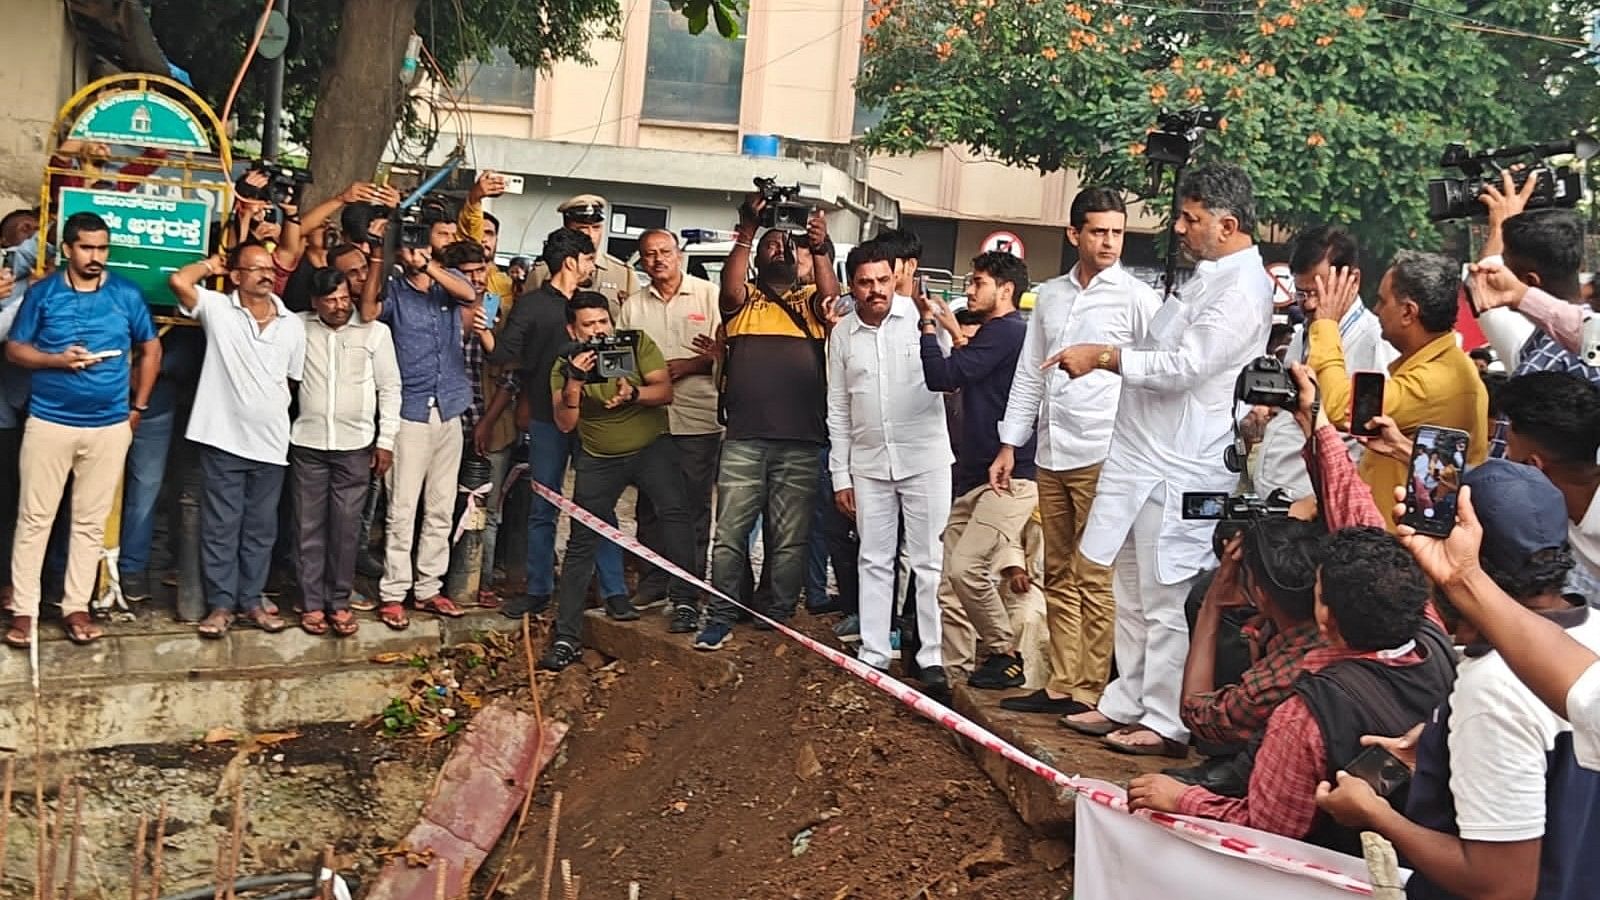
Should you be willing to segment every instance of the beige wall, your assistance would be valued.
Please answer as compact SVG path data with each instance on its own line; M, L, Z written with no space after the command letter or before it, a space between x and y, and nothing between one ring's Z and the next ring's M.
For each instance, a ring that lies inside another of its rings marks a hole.
M747 27L738 125L667 123L641 118L648 68L650 0L629 0L621 41L595 41L590 48L596 64L562 63L537 80L532 110L470 110L464 129L472 133L618 146L737 154L742 134L776 134L795 139L844 143L849 141L855 106L853 79L858 67L862 12L860 3L837 0L752 0ZM986 235L998 221L1019 229L1035 226L1056 230L1065 225L1070 202L1078 187L1074 173L1059 172L1046 175L996 162L964 147L947 147L900 157L874 157L868 176L870 185L900 201L903 213L973 221ZM1129 222L1131 231L1154 231L1160 222L1136 205ZM1041 242L1038 251L1059 259L1059 237ZM442 133L450 133L456 125L446 121Z
M0 214L17 207L37 205L47 137L59 108L81 84L77 39L67 21L64 5L58 0L3 0L0 33Z

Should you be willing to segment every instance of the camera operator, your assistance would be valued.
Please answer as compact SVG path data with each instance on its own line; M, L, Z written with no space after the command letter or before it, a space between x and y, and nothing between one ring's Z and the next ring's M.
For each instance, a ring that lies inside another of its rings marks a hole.
M1355 270L1359 264L1359 250L1355 237L1343 228L1325 225L1306 229L1294 236L1289 267L1298 304L1310 321L1290 342L1286 356L1290 362L1306 363L1309 353L1308 331L1312 323L1330 318L1342 304L1333 301L1323 305L1317 282L1328 283L1334 270ZM1289 415L1278 413L1267 419L1251 480L1258 494L1264 496L1282 488L1291 498L1311 496L1311 484L1301 452L1305 437ZM1383 339L1377 318L1359 301L1351 303L1335 321L1348 367L1355 371L1386 371L1398 352ZM1351 441L1346 443L1359 460L1359 445Z
M548 377L557 428L566 433L578 431L581 447L575 458L574 502L609 521L614 521L616 501L630 484L649 500L661 525L658 535L665 558L686 571L692 571L693 539L677 452L669 434L667 408L673 398L673 386L663 354L647 333L628 332L638 340L630 353L631 372L608 381L593 379L601 360L589 342L614 334L606 297L594 292L578 292L566 306L567 330L571 341L564 358L554 362ZM560 671L580 658L584 603L594 568L595 551L602 538L589 528L574 525L564 554L554 639L539 661L540 668ZM696 590L685 581L673 579L667 590L674 609L696 606ZM607 613L616 619L636 619L640 616L624 596L618 609L607 603Z
M496 348L489 358L491 364L518 367L532 417L528 429L530 478L559 494L578 442L557 426L549 392L542 388L551 368L568 342L566 307L582 283L592 278L595 262L594 244L584 232L564 226L547 235L542 254L554 274L538 288L521 297L500 331ZM510 618L539 613L548 607L555 587L556 508L537 495L528 502L526 592L502 606L501 613ZM601 593L607 608L629 609L620 548L608 541L600 543L596 564ZM492 428L510 405L510 395L502 392L491 402L484 419Z
M1458 311L1459 265L1440 255L1402 251L1382 278L1374 311L1384 339L1401 354L1389 367L1390 376L1384 388L1383 411L1409 436L1423 423L1463 430L1470 435L1468 464L1475 465L1487 457L1487 392L1474 364L1460 348L1454 328ZM1322 387L1322 401L1333 423L1344 430L1350 428L1351 379L1337 322L1350 307L1359 303L1360 271L1339 268L1317 282L1320 316L1309 328L1309 361ZM1358 468L1376 498L1386 498L1409 477L1407 466L1380 454L1364 454ZM1393 530L1392 509L1380 501L1380 509Z
M403 274L385 276L381 251L372 258L361 298L362 321L385 323L391 330L402 377L401 421L395 437L393 463L384 479L388 501L384 575L380 583L380 618L391 628L402 629L410 625L403 606L407 592L413 592L416 609L453 618L463 613L441 590L449 561L451 519L455 503L463 439L460 419L474 398L462 346L467 334L461 308L477 304L477 293L465 278L441 265L430 246L401 246L398 255ZM429 224L428 242L455 231L454 222L434 220ZM412 553L415 535L415 570Z
M767 201L757 192L741 204L735 244L721 270L720 303L726 334L719 412L726 428L718 481L712 556L712 583L721 592L737 597L748 565L748 540L757 517L764 515L767 559L764 571L771 570L771 604L765 612L774 619L787 620L800 598L807 560L809 534L819 478L818 456L828 439L826 419L826 338L839 288L831 259L823 251L827 238L826 221L819 213L812 213L803 236L772 227L753 244ZM714 651L727 640L737 613L730 603L713 598L695 647ZM795 246L802 241L810 248L815 284L799 284ZM751 250L755 251L756 280L749 281Z
M1123 376L1110 445L1079 552L1093 564L1114 565L1115 649L1121 676L1106 689L1097 709L1064 716L1061 723L1074 730L1103 737L1112 750L1147 755L1186 756L1188 732L1179 718L1181 675L1189 643L1184 602L1194 581L1209 564L1210 527L1180 519L1180 494L1187 490L1229 491L1238 480L1223 464L1233 426L1233 394L1239 371L1267 346L1273 287L1252 236L1256 224L1252 186L1246 173L1233 165L1193 169L1180 184L1181 210L1173 229L1188 254L1198 261L1195 277L1148 319L1138 318L1127 346L1079 343L1063 348L1045 360L1044 367L1059 366L1075 379L1103 369Z
M1600 824L1592 814L1600 795L1600 773L1580 769L1570 739L1571 726L1545 708L1469 621L1456 622L1455 639L1466 648L1452 693L1429 720L1399 741L1370 737L1363 741L1384 746L1415 769L1404 807L1395 808L1364 781L1341 772L1318 788L1318 804L1346 826L1383 833L1416 871L1407 885L1407 897L1508 896L1550 898L1588 896L1575 886L1592 882L1588 861L1600 840ZM1533 467L1492 459L1465 474L1462 484L1483 514L1484 536L1477 561L1485 573L1523 607L1563 627L1569 636L1591 649L1600 648L1600 623L1577 597L1563 596L1563 582L1573 562L1566 546L1566 524L1560 491Z

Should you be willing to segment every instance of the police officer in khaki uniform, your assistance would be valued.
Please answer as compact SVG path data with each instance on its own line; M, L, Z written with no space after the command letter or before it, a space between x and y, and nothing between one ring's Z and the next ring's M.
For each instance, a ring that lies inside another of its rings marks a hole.
M597 249L595 271L591 281L585 287L603 294L610 303L613 321L618 321L622 302L640 289L637 272L625 262L603 251L605 239L606 200L598 195L584 194L570 198L557 208L563 215L564 227L588 235ZM541 260L534 268L524 288L529 291L539 288L549 279L548 266Z

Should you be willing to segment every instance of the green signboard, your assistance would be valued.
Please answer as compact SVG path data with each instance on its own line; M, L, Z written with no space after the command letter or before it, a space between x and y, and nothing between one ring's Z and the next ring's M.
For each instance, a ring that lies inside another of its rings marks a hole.
M211 153L211 144L199 119L181 103L163 94L146 90L128 90L104 94L92 102L73 124L68 137L80 140Z
M65 187L60 192L59 223L76 213L92 212L104 219L109 227L111 245L108 269L134 281L141 288L148 302L160 305L171 305L173 301L167 282L170 275L184 265L200 260L208 254L212 214L210 204L200 200L178 199L121 192Z

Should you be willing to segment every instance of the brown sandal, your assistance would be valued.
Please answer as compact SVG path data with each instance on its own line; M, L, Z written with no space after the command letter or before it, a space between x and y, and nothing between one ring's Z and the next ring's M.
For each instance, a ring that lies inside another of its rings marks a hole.
M103 631L93 623L88 612L78 611L66 615L64 619L64 629L67 636L74 644L81 646L91 644L103 637Z
M263 606L245 612L237 619L241 624L254 627L268 633L278 633L288 628L288 623L274 612L270 612Z
M318 636L326 634L328 630L328 626L324 612L319 610L302 612L300 616L299 624L302 630L311 635Z
M1101 738L1101 744L1110 750L1129 755L1160 756L1179 759L1185 759L1188 754L1188 745L1163 736L1144 726L1134 726ZM1125 743L1114 739L1115 737L1135 734L1141 732L1148 732L1156 735L1159 739L1158 743L1150 744Z
M426 600L416 601L415 607L418 611L431 613L450 618L458 618L465 615L465 611L456 605L447 595L438 594Z
M1102 737L1129 727L1128 725L1110 720L1104 723L1085 723L1072 720L1068 714L1057 719L1060 725L1077 733L1093 737Z
M410 623L402 603L384 603L379 608L379 618L387 626L395 630L404 630L408 628Z
M25 649L29 647L32 634L33 618L28 616L14 616L10 626L3 638L5 643L16 648Z
M496 591L491 588L484 588L479 591L477 599L477 604L479 608L490 609L497 609L503 604Z
M359 629L359 624L356 618L349 609L335 611L328 616L328 620L335 635L339 637L348 637L355 634Z
M217 609L212 611L197 625L197 632L201 637L209 639L219 639L225 637L234 620L233 614L227 610Z

